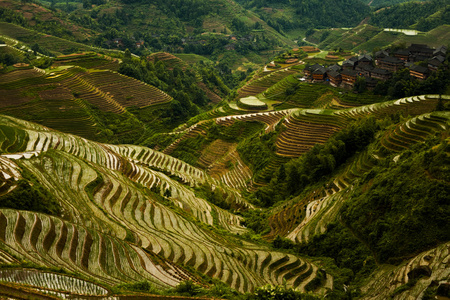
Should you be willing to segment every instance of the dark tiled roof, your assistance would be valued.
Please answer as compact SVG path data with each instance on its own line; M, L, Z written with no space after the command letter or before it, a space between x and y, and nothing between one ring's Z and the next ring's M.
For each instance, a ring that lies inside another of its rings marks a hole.
M416 52L429 53L433 53L434 51L434 50L430 48L426 45L418 44L412 44L408 49L409 51L413 53Z
M409 51L405 49L400 49L396 51L395 54L396 55L404 55L408 56L410 55L410 51Z
M384 69L375 68L370 72L373 74L385 75L389 75L393 73L389 71Z
M374 67L370 65L361 65L363 66L358 65L355 69L356 70L360 70L371 71Z
M390 56L388 56L386 57L381 59L380 61L385 62L397 64L403 64L404 62L398 58Z
M313 71L313 74L324 74L326 73L326 69L322 66L321 66L317 68Z
M328 67L327 70L327 71L331 71L332 70L337 72L341 70L341 67L339 65L335 64L333 65Z
M444 62L445 61L445 57L441 55L438 55L432 58L435 59L441 62Z
M357 76L358 74L358 72L354 70L344 70L340 73L343 75L352 76Z
M417 65L413 65L409 68L414 71L422 74L426 74L430 72L429 71L428 68L421 66Z
M336 78L336 77L340 76L340 73L333 70L331 70L327 72L327 75L330 77Z
M443 45L439 47L433 52L434 55L439 54L446 54L447 52L447 47Z
M442 63L442 62L437 59L434 58L434 59L429 60L428 63L429 65L438 67L443 64Z
M381 51L377 51L375 54L376 59L377 58L381 58L389 56L389 52L385 50L379 50Z
M424 61L428 59L429 57L421 55L413 55L412 57L414 61Z
M358 58L358 61L367 61L371 62L373 60L371 55L367 54L362 54L364 55L360 55Z
M342 65L344 66L345 65L349 65L354 66L355 65L355 61L349 60L345 60L347 61L344 61Z

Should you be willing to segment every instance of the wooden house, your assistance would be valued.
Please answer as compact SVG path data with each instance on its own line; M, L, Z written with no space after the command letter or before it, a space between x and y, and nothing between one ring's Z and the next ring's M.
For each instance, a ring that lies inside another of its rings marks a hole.
M375 65L378 65L378 60L382 59L389 56L389 52L386 50L381 50L376 52L375 53Z
M336 87L340 85L342 81L342 77L340 73L338 71L330 70L328 71L327 72L327 76L329 81L332 86Z
M326 77L326 69L322 66L321 66L313 70L312 75L314 81L324 81Z
M433 53L433 56L441 56L445 57L447 53L447 47L443 45L437 48L436 49Z
M384 80L382 81L387 80L392 76L392 72L391 72L387 70L378 68L375 68L371 70L371 77L375 79Z
M395 57L404 61L409 61L409 58L411 54L407 49L399 49L394 53L394 57Z
M137 48L139 48L144 46L144 40L138 40L135 44Z
M390 56L378 60L378 67L381 69L390 70L388 71L395 72L403 68L405 62L402 60L398 58Z
M355 66L355 61L351 60L347 60L342 63L342 68L345 70L353 70Z
M356 81L358 76L358 72L354 70L350 70L346 69L341 72L342 79L342 83L349 86L353 87Z
M433 55L434 49L428 47L428 45L422 44L411 44L411 46L406 49L413 55L417 56L417 55L429 58L433 57Z
M309 77L312 76L313 71L320 67L322 67L322 66L318 64L313 64L315 65L306 65L304 69L304 74Z
M429 76L430 72L428 68L426 67L421 66L417 65L412 65L410 68L410 75L418 79L423 80L427 78Z
M360 66L371 66L373 62L373 59L371 55L367 54L364 54L358 57L357 65Z
M371 71L375 68L370 65L359 65L355 67L356 72L357 71L359 76L370 77L371 75Z
M432 59L428 61L428 69L432 72L434 72L438 70L438 68L444 66L444 63L445 59L443 56L439 55L432 58Z

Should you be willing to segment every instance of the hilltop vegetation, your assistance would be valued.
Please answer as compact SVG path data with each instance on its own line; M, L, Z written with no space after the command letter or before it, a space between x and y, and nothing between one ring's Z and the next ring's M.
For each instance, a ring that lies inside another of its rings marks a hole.
M441 25L450 23L450 6L447 1L437 0L425 2L408 2L392 6L374 13L370 20L370 24L383 28L413 28L420 31L429 31Z
M370 10L364 3L358 0L346 1L306 1L252 0L241 0L237 1L246 7L254 10L260 14L263 20L280 32L285 32L300 28L305 29L327 27L352 27L357 25L366 17Z

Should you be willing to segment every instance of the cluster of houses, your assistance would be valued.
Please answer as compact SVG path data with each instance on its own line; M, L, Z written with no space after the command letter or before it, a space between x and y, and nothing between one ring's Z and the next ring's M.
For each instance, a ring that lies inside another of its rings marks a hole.
M368 88L374 88L378 81L385 81L392 77L393 73L404 68L408 68L411 76L421 80L425 79L439 68L444 65L445 57L447 53L447 46L441 46L435 49L422 44L412 44L410 47L392 52L389 49L376 52L373 57L368 54L352 57L342 63L342 67L337 64L327 67L317 64L313 65L307 65L304 70L305 76L310 80L314 82L328 81L334 87L340 86L352 88L359 77L364 77ZM421 62L419 65L415 63Z
M126 47L124 39L120 38L115 38L106 42L110 47L113 46L119 48L121 48ZM135 41L133 37L132 42L136 48L139 48L144 46L145 41L141 39Z

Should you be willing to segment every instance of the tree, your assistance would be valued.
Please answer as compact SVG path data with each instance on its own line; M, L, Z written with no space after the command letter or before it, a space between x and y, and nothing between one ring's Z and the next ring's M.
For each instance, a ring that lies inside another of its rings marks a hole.
M129 62L131 61L132 57L130 50L127 48L124 52L124 63Z

